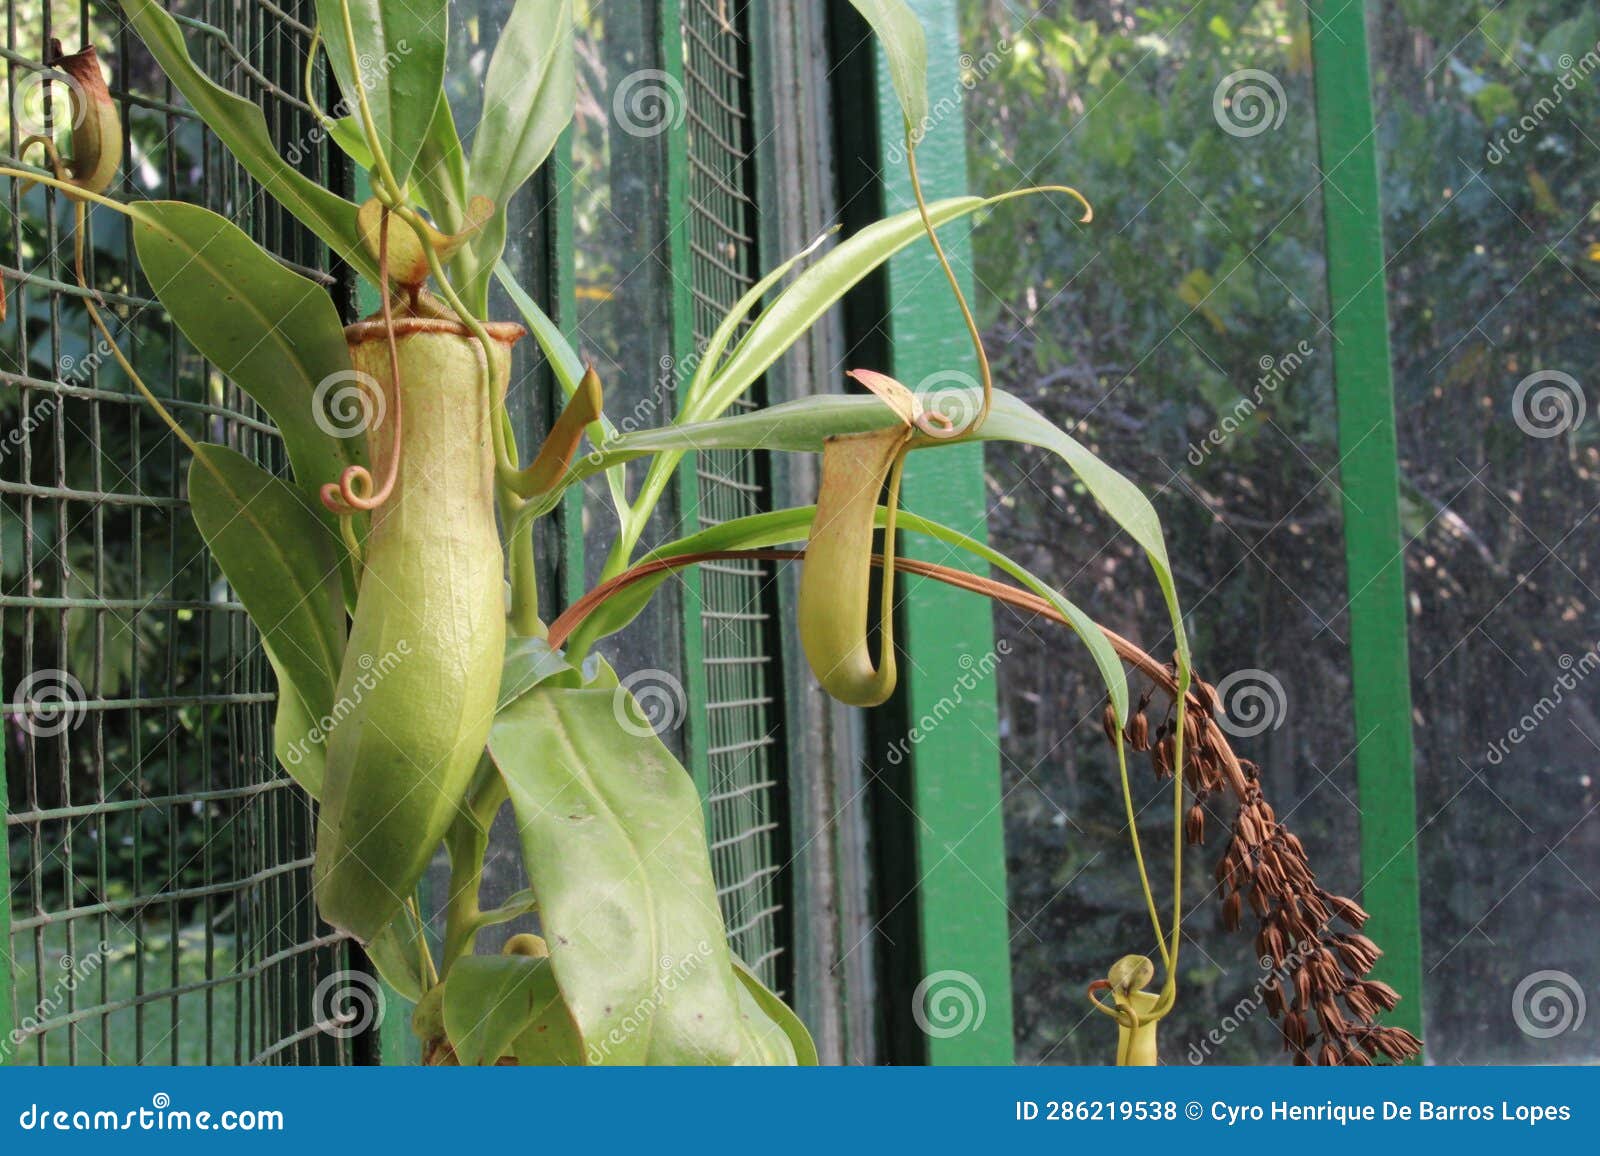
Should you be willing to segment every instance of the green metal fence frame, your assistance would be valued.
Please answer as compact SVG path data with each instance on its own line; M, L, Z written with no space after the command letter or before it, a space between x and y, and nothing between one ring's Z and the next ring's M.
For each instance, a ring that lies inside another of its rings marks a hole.
M1404 562L1406 545L1400 525L1397 447L1380 187L1367 38L1366 4L1343 0L1316 0L1309 6L1321 168L1330 195L1323 196L1327 260L1327 288L1332 327L1351 637L1350 641L1364 897L1373 914L1368 930L1386 949L1377 971L1406 998L1388 1021L1421 1034L1423 1005L1414 756Z

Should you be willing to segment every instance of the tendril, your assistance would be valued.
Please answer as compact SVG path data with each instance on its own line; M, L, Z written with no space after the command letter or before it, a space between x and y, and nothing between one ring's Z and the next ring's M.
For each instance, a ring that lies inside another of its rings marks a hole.
M392 310L392 298L388 288L389 208L383 207L380 225L379 254L379 271L382 284L382 313L388 349L393 398L393 428L388 472L381 487L376 487L372 473L364 465L354 464L343 470L338 482L325 484L321 490L321 500L330 511L344 518L359 512L371 512L385 504L393 493L400 470L403 447L403 395L400 364ZM382 415L382 398L376 398L377 412ZM359 375L356 380L364 388L370 388Z

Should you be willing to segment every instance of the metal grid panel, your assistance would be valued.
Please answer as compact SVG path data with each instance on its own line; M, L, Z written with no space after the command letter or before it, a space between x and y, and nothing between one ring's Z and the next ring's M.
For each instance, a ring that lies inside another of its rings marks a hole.
M45 189L23 195L8 181L4 271L12 315L0 333L0 412L8 429L0 469L5 770L12 926L7 956L19 1046L0 1042L19 1063L324 1063L349 1061L352 1043L321 1034L313 997L319 980L346 967L346 948L316 920L310 897L311 805L276 768L272 753L273 680L252 628L206 552L180 494L187 453L137 397L104 348L96 349L71 269L71 206ZM5 37L8 97L35 76L49 38L99 46L130 131L122 194L199 201L229 216L302 272L328 268L321 247L269 201L183 107L110 3L8 4ZM223 442L282 472L280 442L254 405L218 377L171 328L137 276L130 229L120 216L96 210L90 218L91 280L115 312L122 346L195 439ZM315 147L311 112L294 97L310 31L311 0L173 0L197 59L215 79L260 103L280 142L305 142L307 173L329 179L327 150ZM60 118L67 98L46 88L44 110ZM8 164L27 130L8 124Z
M715 876L733 947L771 986L780 986L784 909L779 877L783 862L781 755L775 739L779 713L775 698L781 673L773 643L774 586L768 566L713 564L702 567L702 624L707 693L708 824ZM689 183L689 219L694 340L701 348L725 314L756 279L757 257L746 5L728 0L683 0ZM770 492L757 455L721 450L697 455L701 524L711 525L771 508ZM748 406L760 402L754 390Z

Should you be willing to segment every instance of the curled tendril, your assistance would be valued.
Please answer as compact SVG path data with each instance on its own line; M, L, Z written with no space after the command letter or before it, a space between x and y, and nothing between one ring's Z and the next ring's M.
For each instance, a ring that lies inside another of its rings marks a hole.
M385 504L393 493L400 469L403 450L403 394L400 363L392 313L392 299L387 291L388 273L389 209L384 207L380 224L379 261L380 283L385 286L382 302L382 315L385 326L393 387L393 424L389 470L381 486L376 485L372 474L364 465L354 464L344 469L337 483L326 483L320 490L321 500L328 509L342 518L361 512L371 512ZM371 388L359 378L363 388Z

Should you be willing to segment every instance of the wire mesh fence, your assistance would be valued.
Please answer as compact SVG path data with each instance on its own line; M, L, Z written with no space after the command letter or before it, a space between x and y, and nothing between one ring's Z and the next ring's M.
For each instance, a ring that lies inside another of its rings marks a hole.
M702 630L707 692L708 827L715 874L734 949L773 987L783 987L784 908L779 877L785 860L780 751L777 742L779 679L773 624L777 591L767 565L714 563L702 567ZM684 0L683 11L693 329L697 344L705 341L758 275L748 6L723 0ZM755 454L716 450L697 455L701 523L709 526L771 508L770 488ZM755 390L743 405L761 404Z
M7 183L3 271L11 309L0 334L0 563L3 567L4 856L9 860L9 902L0 897L1 1021L13 1020L1 1059L22 1063L348 1063L357 1043L326 1028L327 1001L349 965L347 948L317 920L310 895L311 805L275 766L270 739L275 687L251 626L206 551L183 500L187 453L137 396L103 344L96 344L72 270L72 206L53 191ZM48 128L71 113L66 90L43 79L50 42L97 45L129 132L117 196L203 203L232 219L297 270L331 283L321 246L265 197L187 110L110 3L8 4L4 48L7 88L6 164L15 164L34 117ZM224 443L281 473L282 448L262 413L196 355L146 293L126 219L99 208L88 216L87 277L107 306L121 348L194 439ZM217 82L258 102L279 142L314 142L314 116L296 95L312 28L310 0L177 0L170 4L198 61ZM297 148L308 174L330 183L341 179L324 147Z

